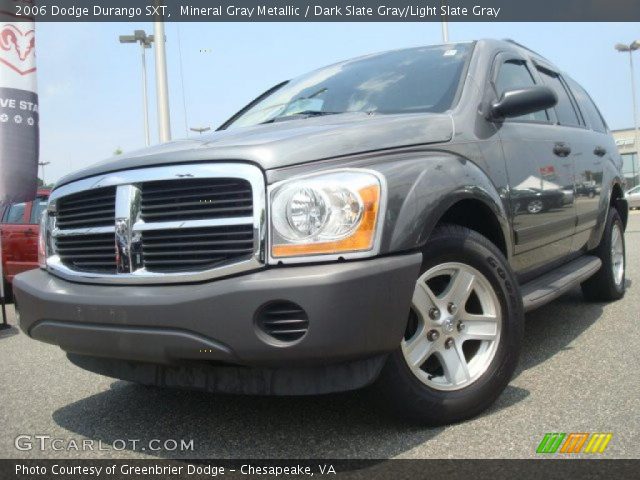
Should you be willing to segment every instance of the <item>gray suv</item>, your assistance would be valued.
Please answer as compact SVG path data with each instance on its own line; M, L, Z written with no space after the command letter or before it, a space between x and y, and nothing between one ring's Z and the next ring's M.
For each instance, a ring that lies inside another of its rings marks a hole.
M621 160L606 123L584 88L541 56L511 41L486 40L392 51L341 62L279 84L255 99L211 135L164 144L101 163L62 179L52 192L40 233L40 269L19 275L14 283L21 328L31 338L61 346L73 363L92 372L140 383L240 394L309 395L373 386L385 405L423 424L446 424L478 415L498 397L513 376L522 342L524 314L580 284L586 300L610 301L621 298L625 290L625 231L628 208L622 189Z

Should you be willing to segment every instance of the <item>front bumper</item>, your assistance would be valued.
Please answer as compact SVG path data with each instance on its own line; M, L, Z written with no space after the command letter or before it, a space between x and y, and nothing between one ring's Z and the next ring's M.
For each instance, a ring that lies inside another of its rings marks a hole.
M27 272L14 278L14 289L20 314L20 328L32 338L57 345L70 354L156 364L175 365L185 361L266 368L315 367L362 359L395 350L403 336L412 295L422 258L419 253L359 261L295 267L272 268L232 278L192 285L113 286L78 284L61 279L41 270ZM256 312L262 305L275 300L288 300L301 306L309 317L308 333L297 342L286 346L266 340L258 331L254 318Z

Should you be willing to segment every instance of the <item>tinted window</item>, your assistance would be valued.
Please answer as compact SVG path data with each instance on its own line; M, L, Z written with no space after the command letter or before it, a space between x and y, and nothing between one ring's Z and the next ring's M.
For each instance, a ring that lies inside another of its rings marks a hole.
M593 130L604 133L607 131L606 125L598 109L588 94L579 84L569 77L565 77L565 78L571 89L575 99L577 100L579 107L584 115L586 115L589 120L590 125Z
M30 224L36 224L40 223L42 212L46 209L47 203L47 197L38 197L33 203L31 213Z
M579 126L580 122L579 118L574 108L567 91L559 76L553 73L540 69L540 73L544 83L555 91L558 97L558 102L555 107L556 114L560 125L575 126Z
M254 105L232 122L227 128L250 126L286 117L301 118L295 114L361 112L392 113L419 112L442 112L451 109L465 63L471 52L472 44L457 44L442 46L413 48L371 55L328 66L292 80Z
M496 80L495 85L498 97L501 97L504 92L509 90L525 88L535 86L535 82L529 70L524 62L518 61L508 61L501 65ZM530 114L513 118L520 120L543 121L547 121L548 117L545 110L541 110Z
M9 208L5 213L5 217L4 218L3 223L14 224L24 224L24 215L26 204L24 203L19 204L12 204Z

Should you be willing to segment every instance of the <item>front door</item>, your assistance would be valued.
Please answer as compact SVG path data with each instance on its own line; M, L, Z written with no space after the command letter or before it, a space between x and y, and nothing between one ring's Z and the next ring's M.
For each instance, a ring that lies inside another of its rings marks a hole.
M574 189L573 184L575 157L580 155L580 146L571 146L565 129L557 127L555 112L545 110L515 118L506 119L497 126L503 149L509 183L509 201L513 223L514 247L513 267L520 272L546 264L569 254L575 227ZM507 90L529 87L541 83L534 67L529 61L510 53L503 53L497 57L493 77L493 85L497 99Z

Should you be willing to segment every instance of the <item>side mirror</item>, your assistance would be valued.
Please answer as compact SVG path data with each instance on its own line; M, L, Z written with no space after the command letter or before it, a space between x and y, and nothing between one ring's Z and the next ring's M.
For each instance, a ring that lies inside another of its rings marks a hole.
M558 100L556 93L548 87L544 86L535 86L522 89L511 90L505 91L499 100L491 105L491 117L494 119L513 117L529 114L555 106Z

